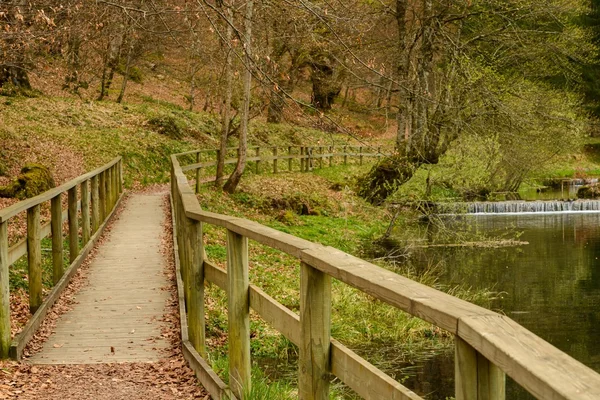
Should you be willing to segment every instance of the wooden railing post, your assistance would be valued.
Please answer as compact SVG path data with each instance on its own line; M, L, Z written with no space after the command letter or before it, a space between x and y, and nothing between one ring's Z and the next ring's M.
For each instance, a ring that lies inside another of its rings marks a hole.
M89 241L90 239L90 206L89 185L89 181L87 180L81 183L81 204L82 226L82 239L84 247Z
M332 167L333 165L333 154L334 148L333 146L329 146L329 154L330 152L329 161L329 167Z
M244 392L249 393L251 386L250 339L249 316L249 286L248 263L248 239L234 232L227 230L227 258L229 294L228 298L229 334L229 366L230 386L235 396L241 399Z
M275 147L273 149L273 158L274 156L273 165L273 173L276 174L278 173L278 158L277 160L278 153L278 149L279 148Z
M61 194L59 194L51 199L51 223L52 245L53 273L53 283L56 284L62 277L64 272L63 249L62 220L62 209Z
M202 223L195 220L188 219L187 235L188 255L187 260L189 264L188 270L189 274L188 278L190 285L190 294L188 314L188 326L191 343L201 356L206 357L205 342L204 295L204 277L203 256Z
M319 168L322 169L323 167L323 153L324 155L323 147L321 146L319 146Z
M119 170L118 168L119 174L118 180L119 188L119 193L120 195L123 191L123 161L122 159L118 161L119 166Z
M347 146L345 146L343 147L344 157L344 165L347 165L348 158L347 153Z
M105 219L107 214L106 211L106 186L105 182L106 178L106 171L104 171L99 174L99 212L99 223L102 224Z
M7 359L9 355L9 350L11 343L10 303L9 273L8 244L8 232L7 228L8 222L6 221L0 223L0 359Z
M291 158L292 154L292 148L290 145L288 148L288 155L290 158L288 160L288 170L291 171L292 171L292 165L293 159Z
M505 375L501 370L459 337L455 337L455 396L456 400L505 400Z
M40 217L40 204L32 207L27 210L27 243L28 265L29 302L31 315L35 313L42 303L42 273L41 264L42 260L41 256Z
M197 170L196 168L196 178L195 193L200 193L200 183L201 169L199 166ZM201 152L199 150L196 156L196 163L200 163L202 158L201 156ZM217 151L217 155L218 153L220 151Z
M299 399L304 400L329 400L330 342L331 290L331 277L305 263L301 263L301 270L300 283L301 289L300 310L301 342L299 348Z
M111 205L110 210L112 211L113 210L115 205L116 205L116 201L118 197L117 192L118 184L117 186L116 169L116 165L110 168L111 172Z
M111 210L113 210L116 205L119 196L118 189L118 173L117 166L116 164L112 167L113 187L113 197L112 201Z
M256 174L260 174L260 160L257 160L256 163ZM261 151L260 147L257 147L256 150L256 157L259 158L260 158Z
M105 218L110 214L111 208L111 187L110 183L111 181L111 173L110 168L105 171Z
M100 222L100 209L99 192L98 175L91 177L91 208L92 206L91 221L92 233L96 233L99 228Z
M359 148L359 164L362 165L363 165L363 148L361 145Z
M381 147L380 145L377 149L377 160L378 162L381 158Z
M304 157L305 153L305 148L306 147L302 146L300 148L300 172L304 172L305 168L304 169L305 159Z
M75 186L68 190L68 213L69 235L70 263L72 263L77 257L79 252L78 233L77 205L77 186Z

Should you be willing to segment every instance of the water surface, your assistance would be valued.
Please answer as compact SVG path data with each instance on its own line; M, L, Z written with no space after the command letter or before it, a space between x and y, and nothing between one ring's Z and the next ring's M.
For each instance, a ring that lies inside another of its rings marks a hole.
M451 285L463 284L475 288L493 288L502 293L502 299L495 305L517 322L596 371L600 372L600 213L565 214L507 215L475 215L462 217L460 222L456 222L453 229L469 229L481 234L505 233L508 229L523 232L519 239L530 243L524 246L497 248L460 248L436 247L423 250L418 255L418 261L424 265L441 264L443 271L442 282ZM417 373L405 383L421 393L429 393L427 397L433 399L442 399L453 393L452 380L452 355L441 355L417 366ZM518 389L512 381L507 388L507 399L527 399L532 397ZM437 234L433 233L429 238L435 240Z

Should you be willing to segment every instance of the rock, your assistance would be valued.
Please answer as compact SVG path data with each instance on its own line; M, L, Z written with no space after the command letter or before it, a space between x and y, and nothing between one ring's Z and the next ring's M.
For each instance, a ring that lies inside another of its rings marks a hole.
M591 184L583 186L577 190L577 197L581 199L587 199L596 198L600 197L600 186L597 184Z
M54 187L55 187L55 182L48 168L40 164L32 163L24 165L19 175L13 182L5 186L0 186L0 197L15 198L22 200L28 198L38 195Z

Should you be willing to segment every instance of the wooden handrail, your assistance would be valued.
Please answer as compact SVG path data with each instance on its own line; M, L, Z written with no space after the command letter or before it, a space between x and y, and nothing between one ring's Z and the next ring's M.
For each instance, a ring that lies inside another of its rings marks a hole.
M320 354L321 349L332 356L329 370L364 397L381 399L398 398L418 399L416 395L332 339L328 347L311 348L302 332L314 331L311 338L321 332L319 325L328 323L326 298L327 285L311 294L319 286L323 276L333 277L399 309L409 313L448 331L456 336L456 399L477 398L503 399L505 395L505 373L537 398L568 399L600 399L600 375L535 335L507 317L413 281L339 250L293 236L245 219L203 211L187 181L176 155L172 155L172 193L177 221L191 220L224 228L236 237L250 239L286 253L302 262L304 274L309 276L314 286L302 284L301 307L310 307L311 311L303 318L314 318L314 312L324 317L308 322L290 311L254 286L232 288L226 272L203 260L202 276L229 292L234 289L237 296L244 295L240 290L247 291L250 306L277 329L301 348L300 368L319 372L327 362ZM325 398L326 386L317 373L300 379L300 398ZM242 376L239 370L243 364L236 360L237 376ZM178 235L186 235L185 229L177 228ZM181 238L181 247L188 243ZM366 374L360 379L356 378L357 374Z
M87 180L107 170L123 160L121 157L117 157L107 164L92 171L78 177L59 186L49 190L37 196L24 200L2 209L0 209L0 223L8 220L17 214L42 203L50 200L54 197L65 192Z
M9 357L19 360L25 346L32 337L50 308L99 238L122 195L122 158L118 157L103 166L32 198L22 201L0 210L0 359ZM27 254L29 282L29 302L32 316L20 333L11 339L10 320L10 307L9 266ZM54 286L44 300L42 296L41 263L41 240L52 234L52 250L53 280ZM8 221L18 214L27 211L27 239L20 241L8 248ZM69 223L69 231L70 265L65 269L63 263L63 223L67 219ZM40 225L40 205L47 201L51 202L51 220L49 224ZM62 196L68 192L67 210L62 209ZM82 220L81 235L77 216L80 210ZM78 188L82 198L78 200ZM83 249L78 245L83 241Z

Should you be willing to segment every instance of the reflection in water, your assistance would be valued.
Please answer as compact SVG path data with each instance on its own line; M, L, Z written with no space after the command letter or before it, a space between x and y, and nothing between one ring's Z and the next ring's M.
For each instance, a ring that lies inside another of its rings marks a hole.
M600 214L567 214L466 216L464 222L477 232L487 234L504 232L512 226L523 233L519 240L530 242L527 246L502 248L430 248L423 250L419 257L422 263L429 264L432 260L442 263L444 270L441 282L452 285L461 284L475 288L493 288L504 293L502 301L498 305L507 315L525 327L596 371L600 372ZM453 369L452 356L445 355L433 359L421 365L417 374L406 382L408 386L432 399L443 399L453 393L452 380ZM532 398L510 381L507 388L507 398L514 399Z

